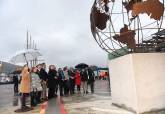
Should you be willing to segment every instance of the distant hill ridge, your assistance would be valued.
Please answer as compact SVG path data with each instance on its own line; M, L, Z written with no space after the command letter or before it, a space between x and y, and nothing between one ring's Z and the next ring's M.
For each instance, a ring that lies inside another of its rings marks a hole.
M0 73L7 73L8 74L16 70L16 68L20 67L22 66L15 65L7 62L1 61L2 63L2 68L0 68Z

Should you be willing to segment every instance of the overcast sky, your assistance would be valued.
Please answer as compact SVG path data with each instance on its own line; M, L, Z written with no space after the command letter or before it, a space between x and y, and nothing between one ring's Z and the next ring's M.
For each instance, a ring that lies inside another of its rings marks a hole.
M78 63L83 62L94 65L103 66L107 66L107 53L102 50L97 44L94 40L91 34L89 16L91 7L93 3L93 0L0 0L0 40L1 38L0 45L0 53L1 51L0 59L3 60L8 61L11 56L17 51L25 48L26 37L26 33L27 29L28 29L33 39L44 56L44 60L49 64L54 64L60 67L65 65L69 66L73 66Z

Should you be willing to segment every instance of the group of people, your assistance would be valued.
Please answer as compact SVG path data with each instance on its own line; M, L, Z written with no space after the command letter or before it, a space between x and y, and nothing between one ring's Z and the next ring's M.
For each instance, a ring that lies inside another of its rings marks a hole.
M46 65L47 64L43 63L36 66L37 67L32 67L30 70L27 65L24 66L21 75L20 87L19 91L21 94L21 111L29 109L28 108L26 105L26 99L30 94L31 100L31 106L33 107L42 102L42 101L46 101L52 98L57 97L58 89L59 91L59 95L62 96L67 96L75 94L75 93L80 94L81 92L81 86L83 89L82 93L87 94L88 92L88 85L90 85L91 91L91 93L94 93L94 84L95 78L93 70L89 67L82 69L77 69L65 67L63 68L56 69L55 65L50 65L49 68L48 73L46 70ZM18 85L15 85L14 88L15 91ZM75 90L77 87L77 91ZM15 81L18 82L18 80Z

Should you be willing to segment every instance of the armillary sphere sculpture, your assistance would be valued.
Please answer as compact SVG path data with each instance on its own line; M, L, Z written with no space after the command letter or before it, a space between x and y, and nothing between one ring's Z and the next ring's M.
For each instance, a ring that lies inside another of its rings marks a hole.
M164 8L165 0L95 0L93 6L92 6L90 15L91 27L92 34L94 38L98 44L101 48L115 57L121 56L128 53L141 53L156 52L160 52L165 51L165 37Z

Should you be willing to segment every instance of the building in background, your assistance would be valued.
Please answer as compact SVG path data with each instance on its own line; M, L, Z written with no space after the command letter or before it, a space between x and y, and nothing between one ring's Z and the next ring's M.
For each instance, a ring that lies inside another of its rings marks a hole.
M5 74L9 74L14 71L18 68L22 66L15 65L7 62L0 61L0 74L5 73Z
M0 84L7 83L11 83L12 81L13 74L12 76L11 73L19 69L20 68L22 67L17 65L16 65L6 62L0 61Z

